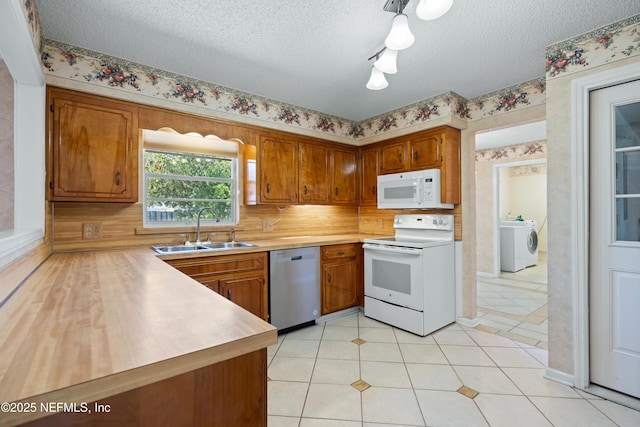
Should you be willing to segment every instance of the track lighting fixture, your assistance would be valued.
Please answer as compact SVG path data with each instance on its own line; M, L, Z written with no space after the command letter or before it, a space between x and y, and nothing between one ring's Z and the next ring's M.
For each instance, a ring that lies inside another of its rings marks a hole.
M384 74L394 74L397 72L396 61L398 51L409 48L415 42L415 37L409 29L408 20L408 16L402 12L410 0L388 0L383 9L386 11L395 13L390 31L384 42L386 46L368 59L376 59L371 70L371 75L366 87L372 90L378 90L386 88L388 84ZM452 6L454 0L421 0L416 9L416 16L422 20L434 20L444 15Z

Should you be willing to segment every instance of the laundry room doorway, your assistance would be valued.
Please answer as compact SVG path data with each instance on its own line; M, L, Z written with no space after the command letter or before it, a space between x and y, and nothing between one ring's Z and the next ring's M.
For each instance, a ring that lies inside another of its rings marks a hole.
M508 129L514 135L508 139L509 145L494 145L483 149L482 144L488 143L476 140L477 247L477 305L479 328L520 341L526 344L547 348L547 316L546 209L546 128L544 121ZM518 139L517 132L522 133L524 141Z

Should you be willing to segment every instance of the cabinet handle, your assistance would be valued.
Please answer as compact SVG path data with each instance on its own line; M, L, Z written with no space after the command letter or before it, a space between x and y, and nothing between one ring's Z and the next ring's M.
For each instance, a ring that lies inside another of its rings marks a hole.
M338 250L337 255L342 256L344 255L344 251L339 251Z
M413 153L413 157L414 161L417 161L418 157L418 153L417 151Z
M332 274L328 273L327 274L328 283L331 283L331 275Z
M232 293L231 289L228 289L227 292L227 298L230 300L232 300Z
M117 186L121 185L120 184L121 175L119 171L117 171L115 175L115 181Z
M307 191L307 187L306 184L304 187L304 191L303 191L305 195L307 194L308 190Z
M339 190L337 186L335 189L335 195L337 196L339 192Z
M375 195L376 193L376 186L372 186L372 190L371 191L372 195Z
M270 183L267 183L266 187L267 193L270 193Z
M402 154L400 154L398 155L399 163L403 163L403 158Z

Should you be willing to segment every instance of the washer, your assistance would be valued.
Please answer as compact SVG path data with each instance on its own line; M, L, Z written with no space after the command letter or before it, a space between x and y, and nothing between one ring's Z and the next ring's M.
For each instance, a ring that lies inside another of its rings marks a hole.
M524 220L524 225L526 237L526 250L525 255L526 263L526 267L532 266L538 264L538 235L537 222L534 220Z
M527 256L528 252L526 244L526 237L524 221L506 221L501 223L500 228L500 270L510 272L517 272L527 267Z

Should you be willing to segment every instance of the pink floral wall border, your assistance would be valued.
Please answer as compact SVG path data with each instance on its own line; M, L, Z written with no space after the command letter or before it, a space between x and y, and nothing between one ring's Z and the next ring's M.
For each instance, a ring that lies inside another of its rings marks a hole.
M391 136L398 131L425 124L437 118L455 117L468 122L546 104L546 81L561 75L625 58L640 55L640 15L639 15L546 48L546 76L511 86L469 100L452 91L428 98L410 105L358 122L326 114L207 82L172 73L47 39L41 52L45 73L62 78L154 98L178 104L191 104L210 110L214 116L219 112L242 117L253 123L278 124L297 134L302 130L322 138L324 134L348 143L366 143L367 139L383 134ZM30 0L26 0L27 14L34 32L34 41L42 37L35 7Z

